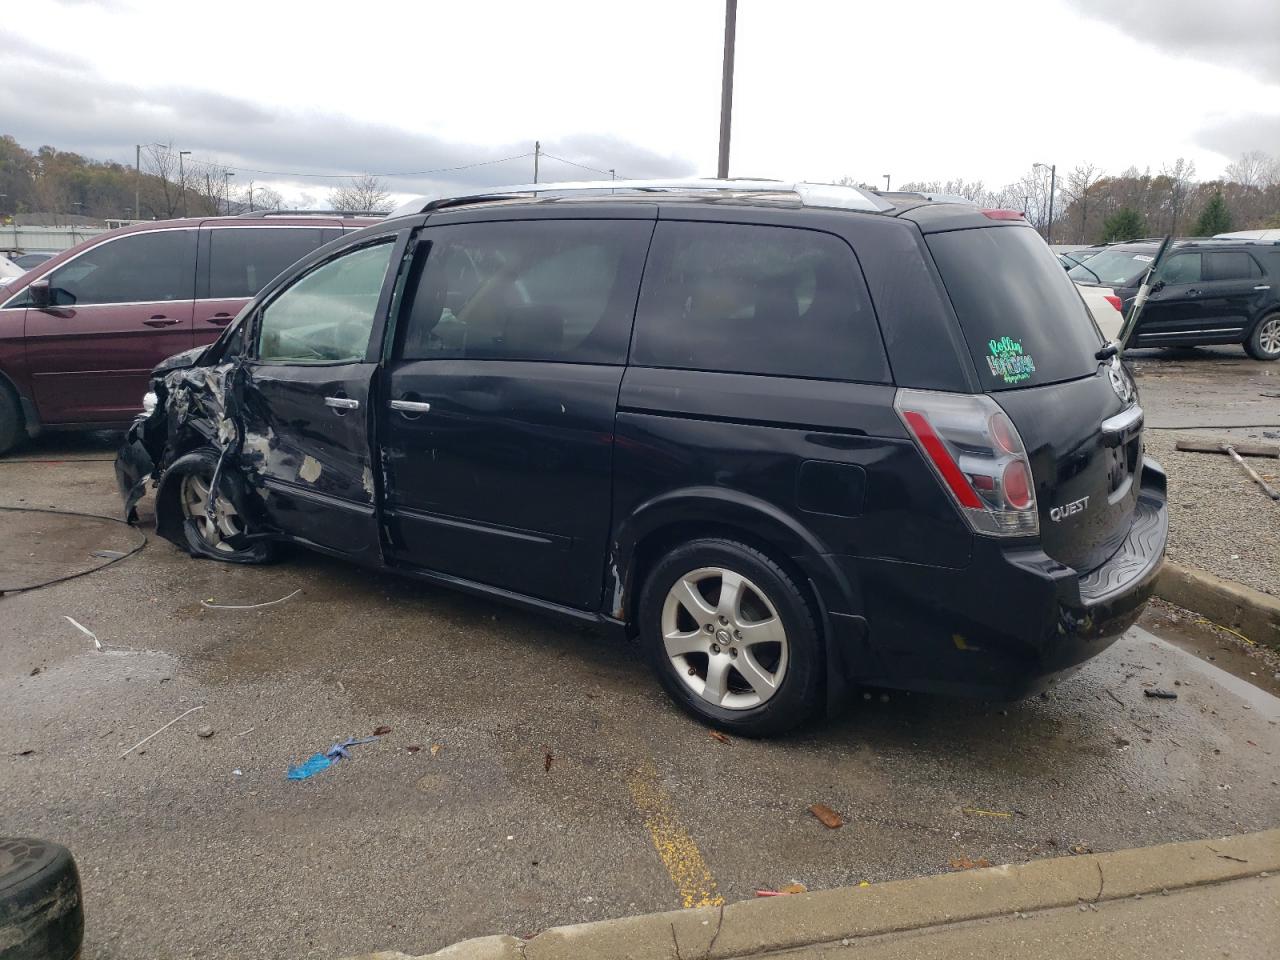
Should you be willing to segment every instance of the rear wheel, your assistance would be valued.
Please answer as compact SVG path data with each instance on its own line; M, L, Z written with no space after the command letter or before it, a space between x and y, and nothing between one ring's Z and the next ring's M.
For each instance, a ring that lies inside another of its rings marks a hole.
M750 736L779 734L809 720L820 706L821 646L811 606L789 574L763 553L736 541L706 538L675 549L660 562L646 581L640 604L640 634L653 668L667 692L691 714L724 730Z
M18 399L11 389L0 378L0 454L5 453L17 446L25 435L24 422Z
M83 936L83 911L78 873L69 851L59 845L36 839L0 839L0 955L7 960L70 960L77 956Z
M259 540L247 547L233 546L229 540L252 532L247 519L242 515L228 491L229 480L223 475L216 491L212 485L220 454L210 448L205 448L178 458L169 469L170 481L177 484L177 507L180 513L188 549L192 554L235 563L257 564L270 560L273 544Z
M1280 358L1280 313L1275 313L1262 318L1258 323L1245 343L1245 348L1248 354L1257 360L1274 361Z

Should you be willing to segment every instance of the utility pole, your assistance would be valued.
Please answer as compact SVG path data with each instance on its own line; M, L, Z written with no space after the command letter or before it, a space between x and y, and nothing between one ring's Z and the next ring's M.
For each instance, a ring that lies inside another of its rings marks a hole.
M180 179L180 191L184 217L188 217L188 212L186 194L186 183L183 162L183 158L192 152L188 151L179 151Z
M540 141L535 141L534 161L533 170L533 183L537 184L539 180Z
M718 179L727 179L729 174L729 163L736 24L737 0L726 0L724 47L722 67L722 89L719 148L717 175Z
M891 174L886 174L882 175L886 182L885 193L890 192Z
M229 181L229 177L236 175L228 170L224 170L224 193L226 209L225 211L227 215L230 215L230 204Z
M135 192L134 217L141 220L140 211L140 179L141 175L140 170L140 162L141 146L140 144L136 146L135 175Z
M1046 224L1046 243L1051 245L1051 237L1053 214L1054 194L1056 190L1056 164L1048 165L1041 163L1036 163L1032 166L1040 168L1049 167L1051 175L1048 203L1048 218Z
M616 171L614 168L610 168L609 172L611 177L611 181L617 179L616 175Z

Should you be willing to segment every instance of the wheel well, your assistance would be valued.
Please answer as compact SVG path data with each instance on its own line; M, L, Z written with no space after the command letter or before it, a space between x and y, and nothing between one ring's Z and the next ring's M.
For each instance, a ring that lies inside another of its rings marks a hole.
M639 604L639 599L649 575L663 556L680 545L697 539L718 538L733 540L758 550L779 565L797 585L810 607L825 648L827 627L823 606L819 602L809 578L787 552L775 544L744 529L728 524L708 522L704 523L677 523L658 528L641 539L634 549L626 605L627 635L634 637L638 632L638 618L635 614Z

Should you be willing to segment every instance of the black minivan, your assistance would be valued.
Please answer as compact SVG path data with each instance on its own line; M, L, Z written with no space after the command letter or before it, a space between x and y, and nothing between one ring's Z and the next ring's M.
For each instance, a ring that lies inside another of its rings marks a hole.
M845 187L741 181L623 182L525 187L426 202L317 250L267 286L212 348L157 368L153 411L136 422L116 462L129 516L152 477L158 531L197 556L261 563L282 540L440 584L602 625L639 641L672 698L704 721L751 736L778 733L839 704L856 684L1017 698L1104 649L1137 618L1161 565L1168 531L1164 472L1142 453L1143 416L1132 381L1043 240L1015 213Z

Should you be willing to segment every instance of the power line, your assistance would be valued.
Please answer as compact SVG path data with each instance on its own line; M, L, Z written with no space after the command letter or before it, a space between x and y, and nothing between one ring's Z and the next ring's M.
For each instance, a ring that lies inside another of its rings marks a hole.
M583 169L603 174L611 174L613 171L596 168L550 154L542 150L541 155L548 158Z
M426 176L441 173L453 172L523 159L533 156L531 151L522 154L490 160L419 171L399 172L383 172L366 174L382 178L404 178ZM216 161L191 161L206 166L214 166L240 172L293 178L348 179L366 175L361 173L330 174L294 171L265 170L217 163ZM154 143L147 146L160 148L173 153L172 147L166 144Z

